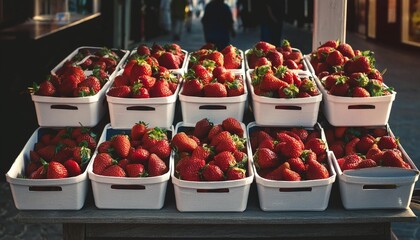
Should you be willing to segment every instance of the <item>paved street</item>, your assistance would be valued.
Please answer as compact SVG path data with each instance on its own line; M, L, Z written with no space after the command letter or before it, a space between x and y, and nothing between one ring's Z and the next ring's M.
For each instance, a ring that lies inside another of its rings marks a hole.
M377 59L376 64L380 70L387 69L384 79L388 86L394 87L397 93L396 98L393 104L389 124L395 135L399 137L402 145L417 166L420 166L420 153L417 140L420 136L420 98L418 92L420 88L420 51L407 48L379 44L373 41L369 41L353 33L348 33L347 40L355 49L366 50L373 50ZM57 224L34 224L25 225L16 223L16 211L8 184L3 179L0 183L0 239L61 239L61 226ZM284 30L283 37L289 40L295 48L299 48L305 54L311 51L312 33L308 28L300 29L286 23ZM191 34L184 32L178 44L187 51L194 51L201 47L204 43L201 25L198 21L193 21ZM420 219L415 222L405 223L392 223L393 230L399 240L409 240L420 239ZM236 37L232 40L232 44L240 49L245 50L251 48L259 39L259 28L244 30L239 29ZM154 42L162 44L172 42L171 36L167 35L145 42L149 44ZM412 208L416 215L420 216L420 204L411 204ZM33 105L28 98L25 104L31 108L30 114L34 114ZM21 140L14 144L21 148L25 142ZM416 184L416 189L420 188L419 180ZM31 120L36 124L36 119L34 115ZM17 156L18 151L14 150L13 156ZM131 47L134 48L139 43L133 43Z

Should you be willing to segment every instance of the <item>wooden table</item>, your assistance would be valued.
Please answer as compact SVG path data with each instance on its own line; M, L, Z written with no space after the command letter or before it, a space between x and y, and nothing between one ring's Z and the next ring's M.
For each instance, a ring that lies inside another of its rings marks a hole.
M98 209L94 204L92 194L88 195L84 207L77 211L20 211L17 218L20 223L58 223L63 224L63 239L91 239L95 237L99 239L108 238L120 239L124 237L141 238L224 238L253 238L312 239L316 238L329 239L392 239L391 222L402 222L415 221L417 217L411 209L395 210L346 210L342 207L337 186L333 185L328 208L324 211L263 212L259 207L256 187L254 182L251 186L247 208L244 212L179 212L176 208L173 187L169 180L164 207L159 210L120 210Z

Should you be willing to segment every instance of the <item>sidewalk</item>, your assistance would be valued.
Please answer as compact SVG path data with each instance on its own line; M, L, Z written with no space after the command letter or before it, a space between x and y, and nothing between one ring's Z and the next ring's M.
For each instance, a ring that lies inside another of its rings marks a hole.
M393 105L389 124L395 135L399 137L401 143L416 165L420 167L420 153L417 149L418 145L417 140L420 136L420 99L417 92L420 88L420 82L419 53L407 50L379 44L366 40L355 34L348 33L347 40L355 49L368 50L373 50L376 56L378 69L382 70L386 68L389 69L384 77L387 84L394 87L397 92L396 100ZM62 239L62 226L58 224L47 225L43 224L33 224L23 225L16 222L17 211L14 205L9 186L7 182L0 182L0 240L13 239ZM285 23L283 37L291 42L293 47L298 48L305 54L311 52L312 32L307 29L298 29L291 25ZM200 22L196 19L193 23L191 33L185 32L178 43L183 49L189 52L199 49L204 43L203 35ZM404 223L392 223L392 229L399 240L409 240L420 239L420 222L419 217L416 222ZM259 39L259 28L246 30L246 33L239 29L237 35L232 41L233 45L244 51L252 47ZM171 35L165 35L144 43L149 44L155 42L161 44L173 42ZM412 204L412 209L416 215L420 217L420 205ZM130 49L135 47L140 43L133 43ZM415 185L420 188L419 182Z

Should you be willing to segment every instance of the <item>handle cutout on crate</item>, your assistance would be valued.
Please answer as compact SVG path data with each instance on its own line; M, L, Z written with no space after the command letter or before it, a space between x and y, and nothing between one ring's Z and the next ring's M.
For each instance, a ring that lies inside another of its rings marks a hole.
M203 105L198 108L201 110L226 110L227 108L226 106L218 105Z
M157 110L153 107L145 106L133 106L125 108L130 111L153 111Z
M62 188L59 186L29 186L29 191L37 191L41 192L46 191L44 192L49 191L62 191Z
M375 185L363 185L363 189L367 190L382 189L396 189L397 187L397 185L393 184L377 184Z
M229 189L227 188L222 188L218 189L197 189L197 192L200 193L228 193L229 191Z
M52 109L56 109L71 110L78 110L78 107L77 106L63 105L51 105L50 109L51 108Z
M143 185L131 184L133 185L111 185L111 189L130 190L143 190L147 188Z
M279 188L279 192L311 192L312 190L312 188L310 187L301 187L299 188Z
M302 110L302 107L298 106L283 106L279 105L274 107L276 108L274 109L281 110Z
M375 105L350 105L349 104L348 109L375 109Z

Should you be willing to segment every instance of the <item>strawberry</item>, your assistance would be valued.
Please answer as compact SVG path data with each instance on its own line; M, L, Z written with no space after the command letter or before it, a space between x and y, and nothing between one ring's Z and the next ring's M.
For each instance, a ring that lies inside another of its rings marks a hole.
M203 168L201 172L203 180L206 181L220 181L224 180L224 174L222 170L216 165L206 164Z
M55 161L52 161L48 163L47 174L48 175L46 175L48 179L53 179L66 178L70 175L69 174L66 168L63 164L60 163Z
M304 173L306 170L305 164L301 158L297 157L298 158L290 158L286 160L290 165L290 169L300 174Z
M367 74L366 74L362 72L354 72L356 73L351 73L349 77L348 81L351 87L355 87L358 86L362 87L366 87L369 82L369 78L368 78Z
M377 165L376 161L375 161L371 159L365 159L361 161L357 166L357 168L365 168L376 167Z
M371 96L369 92L369 91L362 87L354 87L352 91L352 92L351 96L354 97L369 97Z
M275 146L275 151L279 153L287 158L298 157L300 156L303 150L303 148L301 144L298 140L285 133L278 133L277 136L279 143Z
M179 178L183 180L192 181L200 181L200 174L199 174L201 170L206 164L204 160L203 159L195 158L186 158L179 161L178 172Z
M142 140L142 146L147 149L151 148L154 145L159 141L162 140L168 140L165 129L157 127L153 127L155 128L148 129L143 136L141 142Z
M235 134L242 138L244 135L244 131L241 124L237 119L232 117L228 117L222 121L222 125L223 129L231 133L231 134Z
M141 140L143 136L146 132L148 127L148 124L144 122L140 121L139 122L134 124L131 129L130 135L130 139L133 140Z
M134 149L132 148L128 156L129 161L133 163L147 163L148 158L149 160L150 153L148 150L142 147L141 147Z
M149 90L149 93L151 97L167 97L173 95L173 93L171 89L170 88L168 81L161 79L157 81L156 82Z
M345 154L348 155L357 154L358 150L357 152L357 147L356 147L358 143L360 140L360 138L356 137L350 140L350 141L346 143L345 150Z
M384 166L397 167L410 169L411 168L404 160L401 153L402 152L397 149L387 149L383 151L382 158L382 165Z
M356 147L357 151L363 154L366 154L371 147L375 144L375 139L372 135L368 134L367 134L360 137L360 141L357 142Z
M168 167L164 161L158 156L157 155L152 153L149 158L148 165L148 175L152 177L155 176L159 176L164 174L168 171Z
M289 181L301 181L301 176L296 172L288 168L283 168L281 174L282 180Z
M203 139L208 136L208 134L212 128L213 126L213 124L208 118L204 118L196 122L193 132L193 135L199 138L199 139Z
M107 95L114 97L116 97L125 98L130 97L131 93L131 88L129 86L123 85L125 86L120 86L112 87L108 90Z
M87 88L92 89L95 94L99 92L101 89L101 83L98 78L92 75L90 76L89 76L84 80L80 83L79 82L78 87L89 87Z
M285 39L282 42L280 47L275 49L279 50L277 51L284 52L291 52L293 50L289 41Z
M266 56L270 62L271 62L272 66L277 68L282 65L283 65L283 54L276 50L277 49L272 49L267 52Z
M142 60L137 60L137 61L132 67L130 74L130 81L133 82L137 80L142 75L152 76L152 68L145 60L141 59Z
M258 42L254 45L254 49L260 50L264 52L265 53L269 51L269 50L273 50L276 49L275 45L269 43L264 41L260 41Z
M236 79L232 82L228 82L227 85L227 96L230 97L236 96L240 96L244 94L245 94L245 90L244 85L242 81L238 79Z
M176 69L180 68L181 62L179 58L174 54L170 52L165 52L157 58L159 65L163 66L169 69Z
M93 173L97 174L101 174L102 171L108 167L112 165L117 163L117 161L113 160L111 156L107 153L98 153L95 157L93 164Z
M226 176L226 180L235 180L244 179L246 176L246 170L238 167L232 167L227 170Z
M279 165L280 161L276 153L273 151L267 148L260 148L254 153L253 158L255 163L258 169L265 169L275 167Z
M40 166L34 171L30 174L29 178L32 179L43 179L47 178L47 173L46 166L42 165L43 166Z
M313 81L308 78L304 78L301 83L301 84L299 88L299 93L303 93L302 92L310 94L308 95L310 96L315 96L320 94L318 89L316 85Z
M104 141L102 142L101 142L97 149L98 153L110 153L112 150L113 152L112 145L111 141Z
M207 162L214 156L214 152L213 148L207 145L208 144L204 144L198 146L192 151L191 156L196 158L203 159Z
M341 52L337 50L333 50L332 52L329 52L328 57L327 55L326 62L331 66L339 66L343 65L345 61L344 58L344 57Z
M161 158L164 159L169 157L171 152L171 147L169 141L165 140L159 140L152 146L148 149L150 153L154 153L155 154Z
M39 86L34 83L34 85L33 89L35 89L35 93L34 94L42 96L55 96L57 91L56 88L51 81L42 81Z
M227 151L223 151L215 155L213 159L214 159L215 165L216 165L224 172L225 172L230 168L236 165L236 160L232 152Z
M145 44L140 44L136 49L136 53L141 56L142 55L150 55L151 53L151 49Z
M173 136L171 143L172 148L178 149L176 150L179 152L189 152L191 153L198 145L196 141L190 137L184 132L179 132Z
M360 162L364 160L359 156L356 154L351 154L344 157L344 161L341 168L342 171L353 169L357 169Z
M354 58L355 56L354 50L353 49L351 45L346 43L340 43L337 47L336 49L341 52L343 56L348 57L350 59Z
M119 160L117 164L118 165L125 171L126 171L126 166L131 162L126 158Z
M309 180L324 179L330 177L328 169L322 164L317 161L309 161L308 163L307 161L306 179Z
M56 146L52 144L43 147L38 150L37 153L41 158L48 162L50 162L54 157L56 153Z
M380 150L388 149L393 149L398 147L398 140L391 136L382 136L377 143Z
M112 146L118 157L123 158L127 158L127 155L128 157L130 151L131 145L128 135L122 134L117 134L119 135L114 135L111 139Z
M284 169L286 168L290 169L290 164L287 162L284 163L277 167L275 169L270 171L266 174L264 174L264 178L272 180L281 180L283 179L282 176ZM262 174L261 170L259 173L260 174Z
M63 165L64 165L68 172L68 176L71 177L80 175L82 171L80 167L79 163L72 159L67 159L69 160L65 161Z
M234 52L229 52L225 54L224 55L224 67L227 69L238 69L241 67L242 57L238 53Z
M206 97L227 97L227 91L226 86L221 83L217 82L211 82L203 87L204 95Z
M31 161L25 166L25 176L30 177L38 168L42 166L41 162L39 161L35 162Z
M128 177L144 177L145 175L145 169L143 164L137 163L133 163L135 164L127 164L125 168L125 172L126 171Z
M181 92L183 95L190 96L202 96L203 84L199 79L189 79L191 80L186 80L184 83L183 88Z
M126 177L126 173L123 168L116 164L115 164L108 167L101 172L101 175L105 176L118 177Z
M321 155L321 154L325 153L327 147L325 142L322 139L318 138L313 138L309 140L305 143L305 149L309 149L316 153L317 155Z
M339 96L348 96L349 94L350 86L348 82L348 78L344 77L339 77L335 83L331 88L328 92L332 95Z
M290 59L286 59L283 64L285 66L289 69L298 69L300 68L298 64L294 61Z
M326 47L330 47L336 49L339 45L339 41L337 40L329 40L325 42L318 47L319 48Z
M336 158L340 158L344 157L345 152L344 147L344 142L341 141L341 140L337 140L329 144L329 150L333 152Z

